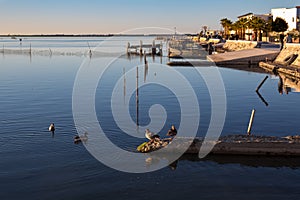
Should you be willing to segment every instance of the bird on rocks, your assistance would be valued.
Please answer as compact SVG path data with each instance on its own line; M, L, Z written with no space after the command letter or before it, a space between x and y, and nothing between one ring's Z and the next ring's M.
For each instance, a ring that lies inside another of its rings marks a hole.
M159 135L156 134L152 132L148 129L146 129L145 132L145 137L150 140L152 140L156 138L160 138Z

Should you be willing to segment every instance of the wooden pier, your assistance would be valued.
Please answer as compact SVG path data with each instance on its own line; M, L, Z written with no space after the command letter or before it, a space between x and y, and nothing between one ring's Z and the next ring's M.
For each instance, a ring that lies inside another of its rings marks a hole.
M141 56L146 54L147 55L157 55L161 56L163 55L162 48L163 50L163 46L162 42L159 44L155 44L155 39L152 44L143 44L143 40L142 42L141 40L139 45L131 45L129 42L127 45L127 54L132 54L141 55Z

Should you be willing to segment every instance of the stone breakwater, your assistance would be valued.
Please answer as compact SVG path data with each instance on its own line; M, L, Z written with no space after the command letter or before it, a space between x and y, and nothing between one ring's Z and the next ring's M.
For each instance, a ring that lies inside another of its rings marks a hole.
M247 49L251 49L259 47L259 43L254 41L248 41L236 40L238 41L234 40L227 40L225 44L223 46L223 50L228 51L238 51Z

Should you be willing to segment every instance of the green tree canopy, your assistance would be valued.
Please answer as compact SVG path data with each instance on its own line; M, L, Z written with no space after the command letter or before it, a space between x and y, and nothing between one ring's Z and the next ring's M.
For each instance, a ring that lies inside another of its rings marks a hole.
M272 30L276 32L284 32L288 29L288 25L286 21L284 19L277 17L273 23L272 24Z
M223 26L225 34L228 34L228 30L229 31L232 24L232 21L228 20L230 19L224 18L219 21L221 21L221 25Z

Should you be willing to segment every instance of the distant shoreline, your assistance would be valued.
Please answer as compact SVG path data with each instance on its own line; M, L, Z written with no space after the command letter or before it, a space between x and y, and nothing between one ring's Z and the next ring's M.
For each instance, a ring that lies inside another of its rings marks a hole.
M1 34L0 37L111 37L115 36L122 37L145 37L162 36L167 36L169 37L174 35L172 34L9 34L5 35ZM197 34L183 34L181 35L190 36L194 36Z

